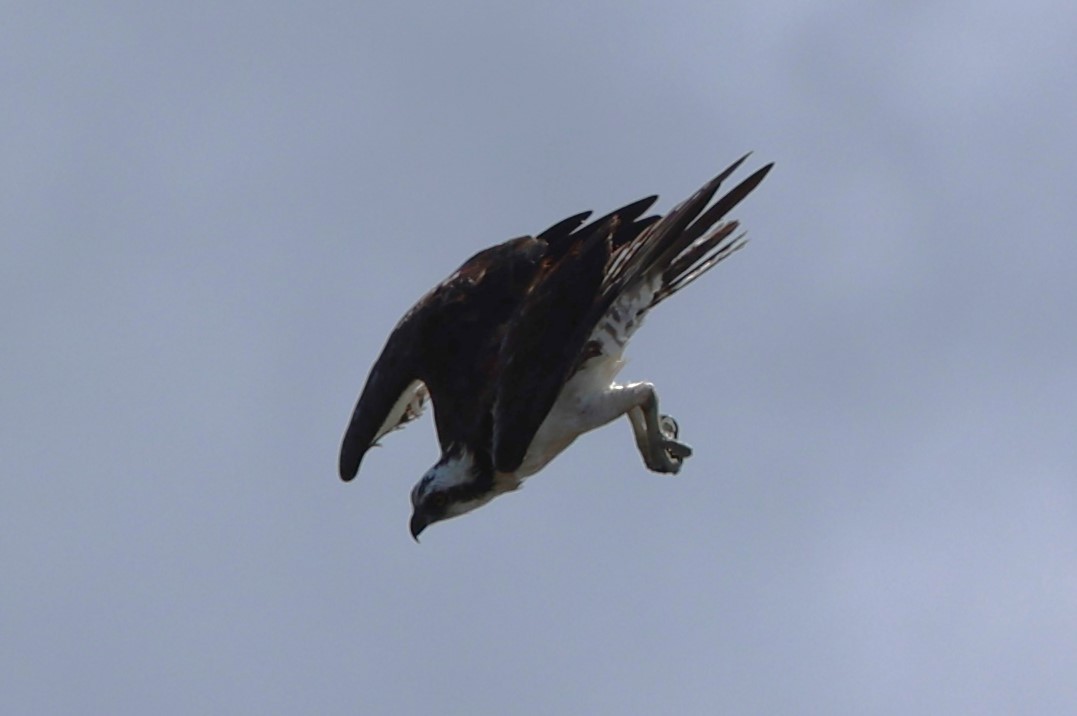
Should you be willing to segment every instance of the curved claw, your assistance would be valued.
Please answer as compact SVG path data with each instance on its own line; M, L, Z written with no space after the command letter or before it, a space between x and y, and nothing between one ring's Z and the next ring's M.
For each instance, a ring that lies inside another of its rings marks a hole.
M675 440L665 440L662 444L663 449L672 457L682 460L693 455L693 450L689 445Z
M685 459L692 455L692 448L688 445L677 440L679 429L677 422L671 415L660 415L658 419L658 427L660 435L657 439L652 441L649 459L645 460L649 469L659 473L674 474L678 473Z

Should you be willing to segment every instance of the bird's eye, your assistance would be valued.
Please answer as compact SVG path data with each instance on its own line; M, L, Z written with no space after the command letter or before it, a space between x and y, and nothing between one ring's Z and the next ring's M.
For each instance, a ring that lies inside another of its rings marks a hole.
M438 512L442 511L446 507L447 501L447 495L444 493L434 493L427 498L426 503L427 508L431 511Z

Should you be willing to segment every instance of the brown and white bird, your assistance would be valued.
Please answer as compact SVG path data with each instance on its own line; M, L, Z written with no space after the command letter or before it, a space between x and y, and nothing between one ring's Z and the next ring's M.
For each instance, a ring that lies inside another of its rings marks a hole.
M384 435L419 417L428 399L432 401L442 456L412 489L411 534L416 538L429 524L472 511L499 495L519 488L524 479L538 472L582 434L627 414L644 464L657 473L676 473L693 450L678 438L677 422L659 412L657 392L651 382L615 383L626 344L650 309L694 280L745 244L735 222L723 218L761 182L773 165L766 164L712 204L719 186L742 164L743 157L701 188L697 193L664 216L640 218L658 197L644 198L585 225L590 211L564 219L536 236L513 239L479 252L417 302L398 323L370 372L344 436L340 457L340 473L345 482L355 477L364 454Z

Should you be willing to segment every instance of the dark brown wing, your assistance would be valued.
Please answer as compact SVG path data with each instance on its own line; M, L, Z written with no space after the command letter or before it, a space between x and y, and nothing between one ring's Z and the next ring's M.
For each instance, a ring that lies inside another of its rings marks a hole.
M662 277L652 305L692 281L732 251L724 241L729 232L706 233L758 184L770 169L768 164L706 209L720 186L744 161L744 156L663 217L637 218L655 201L653 196L635 203L562 238L566 243L588 231L592 233L583 241L576 239L563 259L537 283L515 316L502 346L498 376L498 394L494 404L493 447L494 466L507 473L519 467L536 432L555 402L559 391L580 363L580 355L594 328L622 292L633 289L641 281ZM619 221L623 211L627 221Z
M521 464L532 439L554 402L576 361L578 353L593 325L586 322L594 303L599 297L605 269L611 250L611 238L616 232L618 224L616 217L609 217L600 225L593 227L585 239L576 241L561 258L540 277L510 322L502 343L496 377L496 395L493 406L493 464L498 471L512 472Z
M658 198L650 195L581 226L591 212L577 214L561 221L538 235L548 244L544 271L514 317L503 341L496 381L497 394L493 414L493 453L495 468L511 472L521 463L532 438L555 401L559 390L576 366L578 355L595 321L588 319L601 295L601 286L610 255L624 245L633 241L660 217L639 218Z
M598 227L605 226L616 216L617 226L611 237L611 247L615 251L622 245L631 241L651 224L660 218L656 216L638 219L657 200L658 196L650 196L627 205L582 226L592 212L585 212L568 217L540 233L537 238L546 241L549 247L547 254L547 263L559 262L575 245L591 236Z
M397 325L371 370L351 418L343 439L339 461L339 471L342 479L348 481L355 477L365 452L374 444L394 405L411 383L418 378L418 369L414 362L412 350L418 339L420 301Z
M488 431L492 378L505 325L529 289L545 255L546 243L526 236L486 249L465 262L455 273L428 293L408 312L393 331L369 375L343 439L339 466L342 479L351 480L357 473L362 459L379 434L385 432L385 421L402 395L417 379L426 385L433 403L439 439L443 449L455 441L479 440L484 427Z

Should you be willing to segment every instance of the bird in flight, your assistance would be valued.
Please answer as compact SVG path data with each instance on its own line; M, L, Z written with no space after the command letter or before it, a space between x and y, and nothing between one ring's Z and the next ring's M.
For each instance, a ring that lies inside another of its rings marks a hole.
M585 224L591 211L568 217L533 237L519 237L480 251L418 301L397 324L371 370L343 438L339 466L343 481L354 478L367 451L388 433L416 419L430 400L442 455L412 489L410 531L415 539L430 524L466 513L521 485L524 479L538 472L582 434L627 415L645 466L658 473L677 473L692 449L679 439L677 421L659 412L657 392L651 382L615 383L625 347L649 310L708 271L743 245L737 222L723 218L762 181L773 165L765 165L712 203L720 185L748 158L744 156L667 214L640 218L658 197L647 197Z

